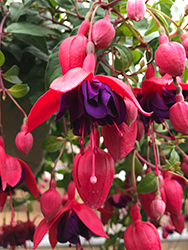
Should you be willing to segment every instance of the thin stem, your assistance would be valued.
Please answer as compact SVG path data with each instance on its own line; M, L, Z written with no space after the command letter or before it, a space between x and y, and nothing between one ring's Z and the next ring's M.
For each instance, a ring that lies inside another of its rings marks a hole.
M146 8L149 9L151 11L156 12L162 15L170 21L178 28L179 28L179 25L168 16L164 13L159 10L149 7Z
M154 130L154 126L153 123L151 127L152 137L153 148L155 163L156 167L155 174L157 177L159 174L158 164L156 150L155 145Z
M11 224L14 226L16 223L14 219L14 215L13 204L12 197L11 190L9 187L10 204L11 206L11 213L12 217Z
M4 16L0 24L0 49L1 47L1 41L3 26L7 16L11 13L10 12L9 10Z
M155 169L156 167L156 166L148 161L144 158L136 151L136 156L143 162L147 165Z
M135 192L136 193L137 193L136 184L135 169L135 161L136 153L136 149L133 150L132 165L132 171L131 175L132 179L133 188Z
M97 9L102 5L99 4L94 10L91 17L90 27L89 30L88 41L92 41L92 37L91 39L92 35L91 37L92 33L92 28L94 20L94 16L95 16Z
M6 88L5 91L10 98L15 104L18 108L23 114L26 119L27 119L27 116L25 112L21 107L12 96Z
M63 145L59 155L58 158L57 158L51 173L51 175L54 175L55 171L55 168L64 151L65 146L66 142L66 139L63 143Z
M161 25L156 17L152 12L152 11L149 10L149 7L147 7L146 10L153 18L159 27L161 26Z

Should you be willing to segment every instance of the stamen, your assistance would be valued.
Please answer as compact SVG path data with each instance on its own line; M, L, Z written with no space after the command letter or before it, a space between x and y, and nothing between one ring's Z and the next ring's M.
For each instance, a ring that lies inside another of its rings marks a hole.
M94 134L94 130L92 121L90 122L91 130L91 139L92 155L92 174L90 178L90 182L93 184L96 184L97 182L97 177L95 175L95 141L94 141L95 139Z
M85 121L84 118L81 122L81 126L80 130L82 131L78 131L81 133L81 139L80 137L79 143L81 147L80 152L83 156L84 152L84 150L83 147L85 142L84 139L84 135L85 125Z
M152 137L153 149L154 153L155 165L156 165L155 176L159 176L159 172L157 158L156 150L155 145L154 130L154 128L153 123L151 127Z
M119 129L117 125L114 121L113 119L113 123L119 133L119 136L122 137L124 136L124 132Z

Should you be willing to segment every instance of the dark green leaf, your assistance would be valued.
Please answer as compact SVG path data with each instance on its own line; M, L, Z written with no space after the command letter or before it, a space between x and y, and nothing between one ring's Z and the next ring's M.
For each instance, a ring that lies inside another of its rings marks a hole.
M132 171L132 160L133 156L132 152L128 154L125 159L125 170L128 171ZM137 172L141 172L143 168L141 162L137 159L139 158L135 157L135 171Z
M141 181L137 186L137 192L140 193L149 193L154 191L157 190L157 177L156 177L154 172L151 172L147 174Z
M24 96L28 93L29 89L28 85L26 84L18 84L20 85L15 85L13 86L8 90L11 95L16 98L20 98Z
M51 84L53 80L61 76L62 76L62 72L61 67L59 61L59 57L58 55L59 51L59 47L61 43L61 42L56 46L55 46L49 58L45 73L45 78L46 88L48 88L50 84Z
M8 76L18 76L19 72L19 67L16 65L14 65L3 75Z
M134 59L131 51L125 46L121 44L114 44L111 46L116 47L120 54L121 58L122 65L122 69L126 70L127 69L128 69L133 62Z
M66 9L70 9L74 7L74 1L70 0L55 0L56 3L61 7Z
M180 161L180 159L179 155L175 150L174 148L171 152L169 161L171 165L175 164L176 162Z
M4 53L3 55L2 51L0 51L0 67L4 64L5 60Z
M49 34L51 34L55 35L56 33L54 31L41 26L29 23L26 23L20 22L18 23L13 23L9 25L6 29L8 32L12 33L25 34L35 36L45 36Z
M61 149L63 142L64 141L58 141L56 136L50 136L48 137L43 141L41 145L44 151L45 149L48 152L55 152Z
M19 17L24 14L26 13L26 11L34 0L29 0L25 5L21 3L15 2L13 2L10 4L11 16L12 21L18 21Z
M18 76L14 75L10 76L3 76L3 77L5 80L14 84L18 84L18 85L22 83L22 81Z

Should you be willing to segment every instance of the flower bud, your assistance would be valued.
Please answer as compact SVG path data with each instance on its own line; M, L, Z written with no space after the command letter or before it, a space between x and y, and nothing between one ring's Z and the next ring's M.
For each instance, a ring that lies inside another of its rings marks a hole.
M86 55L86 47L88 40L86 36L88 32L89 28L89 20L84 20L81 25L78 31L77 35L66 38L61 44L59 48L59 61L62 69L62 73L63 75L71 69L77 67L82 67L84 59L85 59Z
M157 220L164 214L166 208L166 204L165 203L159 195L152 201L151 205L151 209L152 213Z
M145 1L143 0L128 0L127 5L127 11L128 17L132 20L137 21L137 22L143 19L146 12L146 8Z
M124 243L127 250L147 250L161 250L161 244L159 235L157 230L154 225L148 222L143 222L141 219L140 210L138 204L133 204L131 208L131 211L132 223L126 230L124 234Z
M27 156L33 145L33 137L31 133L29 133L25 134L26 126L26 124L24 124L21 126L21 130L17 135L15 139L15 142L18 149L20 151Z
M99 20L95 22L92 28L92 40L94 44L97 49L103 49L108 47L111 43L115 35L115 30L113 26L110 21L110 17L109 16L105 16L104 18Z
M187 34L183 33L181 33L180 36L180 38L182 42L182 44L185 50L186 54L186 58L188 58L188 38Z
M183 162L181 166L181 169L185 176L188 177L188 155L184 155L183 160Z
M78 192L81 198L85 204L94 209L97 209L102 206L102 205L106 199L114 177L114 162L111 156L100 148L96 147L93 150L91 147L83 153L85 155L77 154L74 160L73 167L73 178ZM94 175L93 173L94 170Z
M60 195L58 191L56 189L56 182L53 178L50 182L50 186L49 190L43 193L40 200L40 204L41 210L46 220L49 221L54 218L57 214L60 208L62 200Z
M188 135L188 103L184 101L184 97L183 97L182 93L178 93L175 98L176 102L170 109L169 111L169 115L170 121L172 125L176 131L183 134Z
M185 14L188 15L188 3L185 7Z
M186 60L186 55L184 47L179 43L177 42L169 42L168 38L163 32L160 36L159 40L160 44L158 48L155 53L155 62L158 67L165 72L170 75L175 77L177 76L181 76L183 73L185 68Z
M183 192L181 184L177 181L173 179L164 178L164 187L166 198L166 210L172 214L177 216L180 215L181 210L182 206Z

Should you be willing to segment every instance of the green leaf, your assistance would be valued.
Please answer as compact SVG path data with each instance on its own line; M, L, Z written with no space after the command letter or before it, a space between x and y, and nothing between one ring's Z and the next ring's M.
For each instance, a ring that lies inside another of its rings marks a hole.
M20 85L22 82L22 81L18 76L14 75L10 76L3 76L3 77L6 81L11 82L11 83Z
M45 36L49 34L51 34L55 35L56 33L54 31L41 26L29 23L19 22L17 23L13 23L11 24L6 28L7 32L13 33L24 34L35 36Z
M25 5L21 3L16 2L12 2L10 5L10 9L11 17L12 21L18 21L19 17L24 14L25 14L27 10L34 0L29 0Z
M157 177L156 177L154 172L151 172L147 174L141 181L137 186L137 192L140 193L149 193L154 191L157 190Z
M29 86L26 84L18 84L20 85L15 85L13 86L8 90L11 95L16 98L20 98L24 96L28 93L29 89Z
M121 44L114 44L111 46L116 47L120 54L121 58L122 65L122 69L126 70L127 69L128 69L133 62L134 60L132 53L127 47Z
M63 142L64 141L58 141L56 136L50 136L48 137L43 141L41 145L44 151L45 149L48 152L55 152L59 150L60 150L61 146L62 148Z
M35 36L23 34L14 34L15 37L19 40L29 45L33 46L37 48L43 52L48 55L48 50L46 42L46 38L45 37Z
M50 84L51 84L53 80L61 76L62 76L62 72L61 67L59 61L59 57L58 55L59 51L59 47L61 43L61 42L57 44L52 51L51 56L50 54L49 58L45 73L45 78L46 88L48 88Z
M5 76L18 76L19 72L20 71L18 66L17 65L13 65L4 75Z
M174 148L171 152L169 161L171 165L175 164L175 163L180 161L180 157L178 153L177 153L175 149Z
M55 0L56 3L61 7L66 9L70 9L74 7L74 1L70 0Z
M4 55L2 51L0 51L0 67L4 64L5 60L5 59Z

